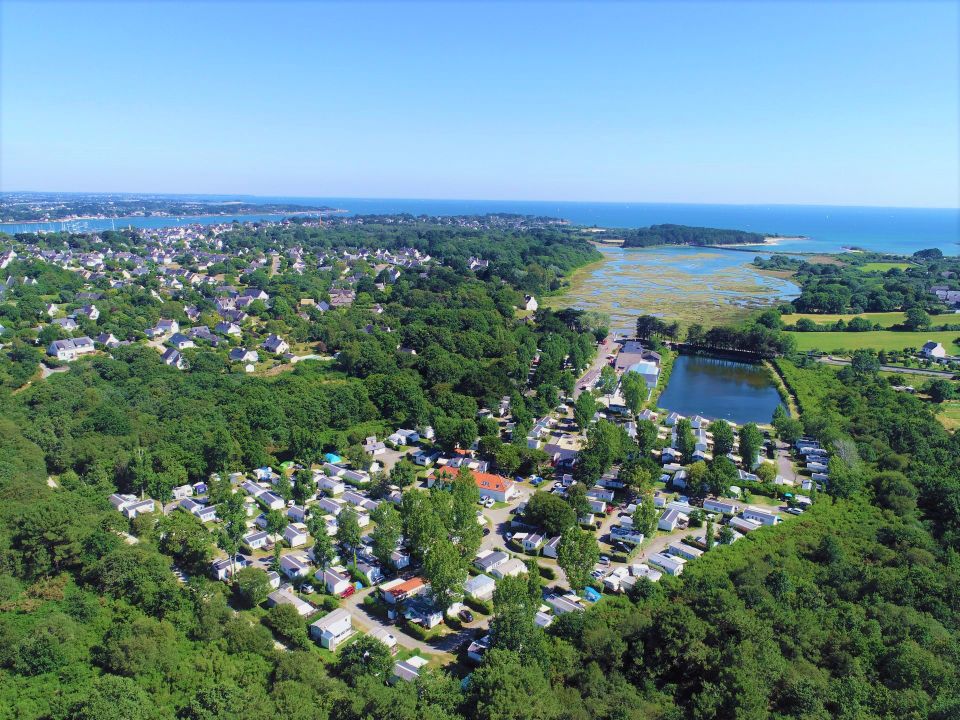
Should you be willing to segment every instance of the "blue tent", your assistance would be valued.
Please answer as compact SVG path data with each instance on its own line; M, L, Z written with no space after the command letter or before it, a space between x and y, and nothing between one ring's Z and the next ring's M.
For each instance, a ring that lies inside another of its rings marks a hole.
M334 464L338 463L342 461L341 457L335 454L331 453L326 453L323 458L328 462Z
M586 587L584 591L584 595L587 600L591 602L596 602L601 598L601 594L592 587Z

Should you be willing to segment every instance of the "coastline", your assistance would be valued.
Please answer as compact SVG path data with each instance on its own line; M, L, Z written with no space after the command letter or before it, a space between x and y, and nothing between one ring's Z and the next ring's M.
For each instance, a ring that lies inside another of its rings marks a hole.
M226 213L218 213L186 214L182 215L163 213L147 215L97 216L73 216L62 218L39 220L1 220L1 224L32 225L75 222L97 220L132 220L197 217L216 217L233 218L254 215L268 215L273 214L291 216L346 213L350 211L344 209L336 208L323 208L319 209L292 211L279 211L273 212L258 210L249 210Z

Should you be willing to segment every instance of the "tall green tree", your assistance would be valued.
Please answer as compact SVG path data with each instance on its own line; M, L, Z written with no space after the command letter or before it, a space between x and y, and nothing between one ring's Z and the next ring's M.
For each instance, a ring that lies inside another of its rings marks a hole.
M399 513L391 502L381 502L372 514L372 518L376 524L372 537L373 554L384 567L390 567L393 563L391 557L396 549L402 535L402 521Z
M708 429L713 437L713 452L714 456L725 456L733 451L734 447L734 434L732 428L728 422L719 418L710 424Z
M581 592L590 582L590 574L599 559L599 547L593 533L586 532L572 526L564 532L558 550L558 564L564 570L570 587L577 593Z
M641 497L633 514L632 519L634 529L643 534L646 539L652 538L657 531L658 515L652 493L648 493Z
M576 399L573 412L575 422L584 431L592 422L597 409L596 398L588 391L583 391Z
M434 600L441 609L445 610L463 596L463 584L467 578L467 564L455 545L449 539L443 538L434 544L424 561L423 566L424 576L429 582Z
M744 468L750 470L759 457L762 448L763 440L763 435L755 423L747 423L740 428L739 437L739 452Z
M336 535L336 539L342 550L346 553L352 554L354 567L356 564L356 553L361 543L361 529L359 525L357 512L352 508L343 508L337 518L338 523Z

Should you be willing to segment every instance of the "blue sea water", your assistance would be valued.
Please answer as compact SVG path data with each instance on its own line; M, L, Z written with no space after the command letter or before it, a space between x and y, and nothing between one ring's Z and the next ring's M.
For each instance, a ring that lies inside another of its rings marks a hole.
M777 251L836 252L852 247L887 253L909 254L923 248L940 248L945 254L960 255L960 209L882 208L871 207L784 205L714 205L692 204L399 199L276 197L192 195L188 198L219 200L230 199L254 203L282 202L332 206L354 214L408 213L415 215L455 215L500 212L563 218L575 224L612 228L637 227L665 223L738 229L790 237L803 236L802 240L780 241ZM224 216L181 218L136 218L115 220L115 226L155 227L196 223L210 224L225 221ZM109 229L113 224L110 220L79 221L79 230ZM0 230L8 232L35 231L38 225L0 224ZM275 220L284 215L244 215L242 220ZM45 230L60 230L60 223L51 223Z

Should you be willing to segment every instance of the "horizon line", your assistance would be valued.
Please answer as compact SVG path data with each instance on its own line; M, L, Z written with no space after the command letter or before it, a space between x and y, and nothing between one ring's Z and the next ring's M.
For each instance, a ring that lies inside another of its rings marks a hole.
M486 198L440 197L365 196L361 195L275 195L251 193L188 192L142 191L36 190L13 190L1 189L0 195L23 193L48 194L119 195L144 196L194 197L279 199L292 198L307 200L357 200L439 202L504 203L538 203L628 205L668 205L691 206L746 207L810 207L863 209L918 210L960 210L960 206L912 205L874 205L854 203L842 203L828 204L820 202L708 202L633 200L583 200Z

